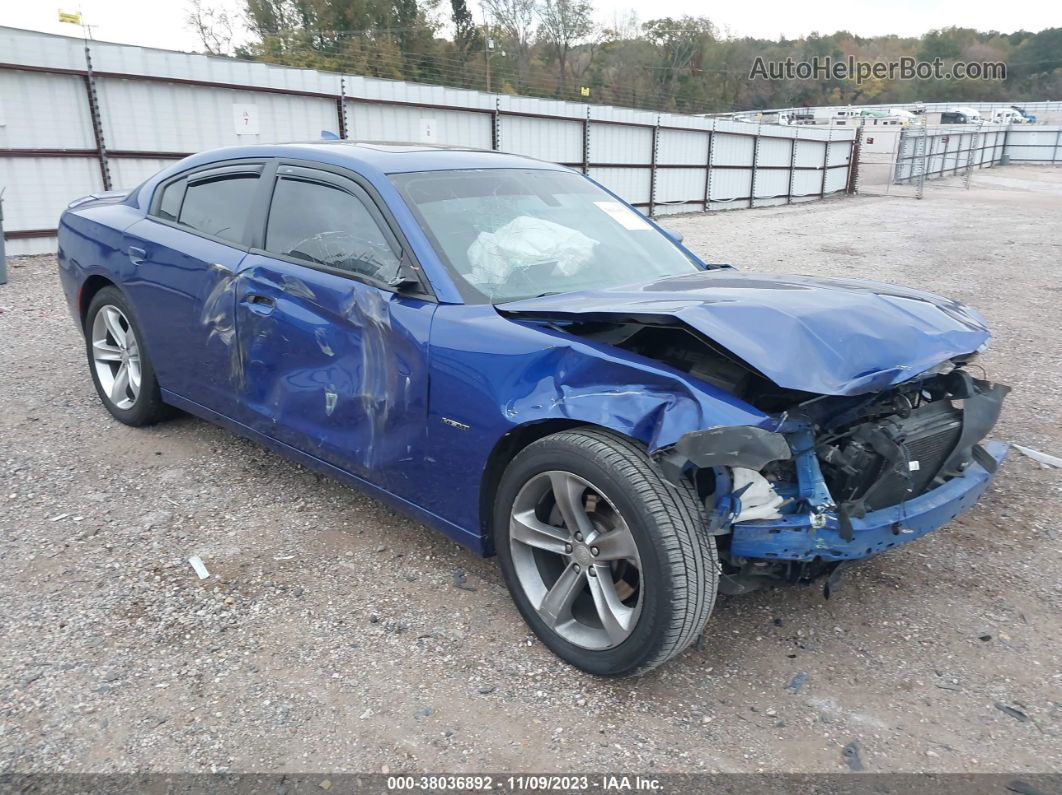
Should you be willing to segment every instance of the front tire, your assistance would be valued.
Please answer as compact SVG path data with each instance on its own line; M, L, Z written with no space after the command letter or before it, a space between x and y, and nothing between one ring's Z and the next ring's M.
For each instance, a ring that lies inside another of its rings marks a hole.
M691 484L675 486L663 480L642 445L607 431L577 429L551 435L529 445L514 458L501 478L493 515L495 544L506 583L522 616L542 642L565 661L591 674L618 677L642 674L682 652L696 639L710 616L717 590L718 567L714 539L706 533L707 521Z
M84 334L90 372L100 400L111 414L122 423L133 426L140 426L152 424L170 416L171 410L162 402L159 388L150 359L143 345L143 334L126 299L116 287L104 287L93 297L86 315Z

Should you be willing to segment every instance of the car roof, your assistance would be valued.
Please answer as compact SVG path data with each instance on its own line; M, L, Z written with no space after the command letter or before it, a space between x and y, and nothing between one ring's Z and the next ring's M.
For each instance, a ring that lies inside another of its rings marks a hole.
M563 166L523 156L478 148L417 143L330 140L287 144L266 144L232 147L213 150L202 154L203 162L248 157L290 157L325 162L362 171L368 168L387 174L421 171L462 169L509 168L567 170Z

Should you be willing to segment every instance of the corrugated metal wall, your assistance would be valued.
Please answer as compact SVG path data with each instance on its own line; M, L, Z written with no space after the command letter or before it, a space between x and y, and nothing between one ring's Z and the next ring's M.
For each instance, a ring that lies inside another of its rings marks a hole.
M845 110L849 109L887 111L891 109L902 109L910 111L943 112L962 107L971 108L978 111L983 116L993 114L997 111L1012 109L1017 106L1032 114L1049 114L1062 112L1062 101L998 102L957 101L953 102L898 103L886 104L867 104L830 106L830 109ZM763 109L757 112L768 114L803 112L824 109L807 106L794 106L782 108Z
M909 128L902 133L896 163L895 182L902 183L917 179L924 169L926 178L950 176L962 173L969 165L974 168L985 168L998 164L1005 153L1012 162L1041 163L1062 163L1062 125L1015 126L985 125L974 127L965 125L922 129L915 127ZM920 148L919 140L924 135L926 142L924 149Z
M93 80L89 80L83 40L0 27L0 187L5 187L5 234L10 254L53 251L58 216L70 200L107 187L130 188L176 159L201 150L224 145L318 139L325 129L352 139L427 142L463 145L520 153L578 168L651 215L760 206L819 198L848 189L854 130L792 128L504 95L322 72L90 41ZM100 134L95 135L90 99L94 85Z
M1022 162L1057 163L1062 162L1062 125L1038 126L1032 127L1010 127L1002 150L1013 162Z

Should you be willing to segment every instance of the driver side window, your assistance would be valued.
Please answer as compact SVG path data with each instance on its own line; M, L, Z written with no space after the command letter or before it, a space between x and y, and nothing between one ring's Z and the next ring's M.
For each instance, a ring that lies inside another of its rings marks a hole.
M280 177L276 183L267 222L265 248L269 252L335 270L365 277L386 283L398 272L399 260L374 218L360 199L338 186L294 177Z

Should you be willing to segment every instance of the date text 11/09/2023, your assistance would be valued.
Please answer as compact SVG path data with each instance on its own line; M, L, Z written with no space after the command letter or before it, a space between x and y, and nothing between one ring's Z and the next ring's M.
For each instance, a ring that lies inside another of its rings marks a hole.
M600 775L408 775L389 776L386 780L386 787L389 792L437 792L441 791L474 792L498 791L503 792L540 792L547 791L570 792L623 792L628 791L659 792L663 790L662 782L656 777L638 775L604 774Z

